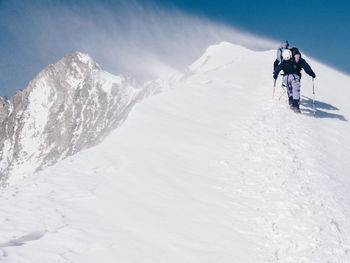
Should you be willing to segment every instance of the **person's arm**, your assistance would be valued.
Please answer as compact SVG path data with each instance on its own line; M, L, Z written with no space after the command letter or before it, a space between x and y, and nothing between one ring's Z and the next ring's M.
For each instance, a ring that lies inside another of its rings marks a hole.
M277 79L279 73L282 69L283 65L283 60L280 64L275 67L273 74L273 78L276 79Z
M309 64L303 59L301 57L301 66L305 71L305 72L313 78L317 77L316 76L316 75L313 71Z
M277 58L274 62L273 69L275 70L279 63L279 61Z

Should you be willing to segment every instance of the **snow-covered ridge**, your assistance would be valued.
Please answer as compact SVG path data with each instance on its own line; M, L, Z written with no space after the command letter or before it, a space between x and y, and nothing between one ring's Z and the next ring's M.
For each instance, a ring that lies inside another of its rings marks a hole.
M50 65L40 72L35 79L31 81L26 89L18 92L10 99L0 98L0 182L3 186L7 182L55 163L60 159L74 154L101 141L111 130L119 125L126 117L132 107L137 101L148 93L152 87L144 87L140 85L130 76L115 76L106 72L86 54L77 52L72 55L67 55L54 65Z
M252 55L257 52L255 52L244 47L227 42L224 41L218 44L209 46L202 56L198 59L191 65L189 66L189 70L193 72L198 72L205 71L213 69L237 62L247 57L247 55Z
M128 116L128 120L100 144L72 156L5 189L0 189L0 261L11 263L56 261L61 262L217 262L317 262L350 262L350 212L349 178L350 126L348 121L350 114L348 82L350 78L326 66L306 58L317 74L315 82L317 112L314 117L312 105L312 79L305 75L302 79L302 114L296 114L289 109L286 97L278 82L275 99L271 99L272 91L272 65L275 51L255 52L224 42L208 48L204 55L191 65L186 74L169 79L149 82L141 88L146 91L165 87L171 87L137 105ZM131 79L107 75L96 68L95 83L100 78L103 83L102 91L96 93L90 84L87 90L71 84L66 96L87 94L86 99L99 109L100 105L99 96L89 95L114 93L109 83L129 84L134 95L129 94L131 103L143 94ZM54 115L38 115L38 127L53 116L55 121L61 119ZM24 105L29 96L19 95L14 100ZM94 109L90 115L81 110L82 116L93 116L103 111ZM38 104L51 104L44 95ZM82 103L78 100L69 107L79 108ZM70 127L70 115L62 115L69 123L63 127ZM89 61L75 63L82 66L82 72ZM17 106L13 104L4 108L13 111ZM55 90L55 102L62 95ZM88 134L83 126L83 132L75 131L83 136ZM90 104L84 103L81 107L92 108ZM84 117L83 123L92 124ZM98 105L90 97L97 98ZM96 67L90 62L89 69Z

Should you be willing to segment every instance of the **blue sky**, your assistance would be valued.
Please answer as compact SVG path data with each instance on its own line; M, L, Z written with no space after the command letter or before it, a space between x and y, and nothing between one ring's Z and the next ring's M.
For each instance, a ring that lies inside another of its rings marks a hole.
M244 1L235 1L225 0L209 1L199 0L195 1L177 0L170 1L176 6L189 12L209 17L213 19L221 21L245 30L278 40L283 40L287 39L310 55L328 63L350 74L350 52L347 52L350 42L350 36L349 32L350 22L350 1L340 0L293 0L265 1L254 0Z
M277 42L288 40L310 56L350 74L350 64L348 48L350 41L348 30L350 23L350 1L327 1L323 0L293 1L284 0L274 1L233 1L225 0L207 1L163 0L143 1L129 0L111 1L103 0L97 1L87 0L83 1L49 0L38 1L0 0L0 96L11 96L17 89L24 89L33 78L47 65L56 62L65 55L78 50L89 54L105 69L115 74L130 71L141 80L153 77L160 73L188 65L202 53L207 45L223 40L227 40L259 50L275 48ZM244 35L247 32L260 37Z

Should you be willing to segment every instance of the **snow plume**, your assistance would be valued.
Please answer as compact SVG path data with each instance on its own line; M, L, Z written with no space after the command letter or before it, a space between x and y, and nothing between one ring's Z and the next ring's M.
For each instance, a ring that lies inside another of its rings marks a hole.
M141 81L153 79L162 75L169 75L175 71L183 69L201 55L208 46L223 41L227 41L245 46L252 49L259 50L275 48L276 44L272 41L251 35L226 25L210 21L204 18L192 16L171 7L162 7L152 2L144 3L120 0L109 3L93 1L30 1L23 3L23 1L8 1L2 4L0 14L2 24L6 24L6 29L19 45L12 58L19 61L24 69L31 72L27 74L17 74L23 77L27 77L23 83L28 83L43 68L48 64L54 63L67 54L79 51L89 54L107 71L117 74L127 71L133 74ZM23 88L27 85L12 87L15 88Z

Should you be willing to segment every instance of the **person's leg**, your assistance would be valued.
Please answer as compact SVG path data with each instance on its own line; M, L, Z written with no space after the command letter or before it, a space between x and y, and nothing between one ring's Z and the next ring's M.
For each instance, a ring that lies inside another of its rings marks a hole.
M292 89L292 95L294 100L299 100L300 98L300 77L297 75L293 74L292 76L293 78L291 83Z
M293 105L294 108L299 109L300 93L300 77L297 75L293 74L292 87Z
M285 75L283 78L283 84L284 86L287 90L287 92L289 100L289 105L292 105L293 101L292 85L291 80L293 79L292 75Z

